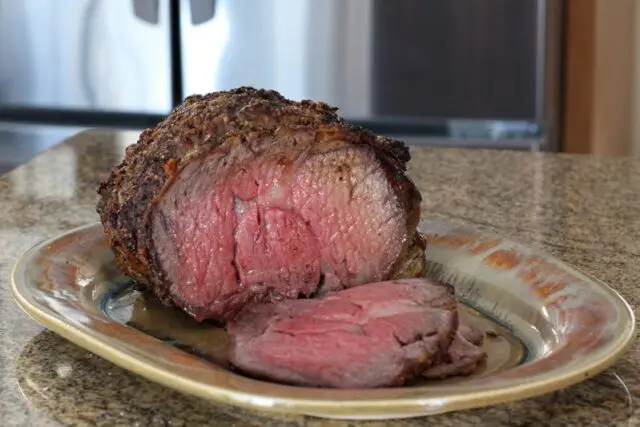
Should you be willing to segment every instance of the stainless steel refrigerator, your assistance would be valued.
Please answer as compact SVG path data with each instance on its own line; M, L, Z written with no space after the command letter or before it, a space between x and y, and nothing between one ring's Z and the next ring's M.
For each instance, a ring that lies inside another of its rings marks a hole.
M421 144L488 146L534 149L557 149L559 91L562 0L102 0L0 0L0 120L82 127L111 126L140 128L155 123L186 95L247 85L275 89L294 99L310 98L337 105L343 115L378 132ZM0 144L9 139L0 128Z

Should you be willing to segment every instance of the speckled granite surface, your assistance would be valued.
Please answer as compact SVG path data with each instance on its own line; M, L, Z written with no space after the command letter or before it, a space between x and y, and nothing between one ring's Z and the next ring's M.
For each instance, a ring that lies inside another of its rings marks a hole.
M383 426L388 422L342 422L299 417L271 416L214 405L174 392L122 370L43 329L21 312L12 299L9 284L10 270L17 258L31 245L79 225L96 221L94 185L123 154L125 146L135 140L135 133L94 132L76 137L0 179L0 426L108 425L171 426L348 426L352 425ZM465 224L499 233L547 251L614 286L636 310L640 300L640 159L603 159L510 152L445 149L415 149L410 172L424 195L424 217ZM640 354L637 342L613 368L582 384L538 398L489 408L394 422L400 426L529 425L640 425Z

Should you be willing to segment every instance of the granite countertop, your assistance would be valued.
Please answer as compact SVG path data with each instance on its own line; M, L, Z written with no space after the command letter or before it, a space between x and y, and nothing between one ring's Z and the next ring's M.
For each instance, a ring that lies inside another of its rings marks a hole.
M123 155L125 147L137 139L134 132L91 132L78 135L0 178L0 426L114 425L171 426L203 425L224 426L353 426L361 423L323 420L296 416L270 416L212 404L180 394L125 371L45 330L25 315L13 301L9 283L10 270L19 256L33 244L75 227L97 221L95 185ZM483 150L415 148L410 172L423 194L423 217L450 221L498 233L546 251L611 284L635 308L640 304L640 160ZM395 422L400 426L531 425L640 425L640 354L635 342L628 353L609 370L581 384L533 399L488 408ZM364 422L368 426L385 426L388 422Z

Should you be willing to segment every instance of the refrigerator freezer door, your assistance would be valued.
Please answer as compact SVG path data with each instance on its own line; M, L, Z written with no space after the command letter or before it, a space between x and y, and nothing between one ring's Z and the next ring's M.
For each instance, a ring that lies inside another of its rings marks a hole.
M184 88L186 95L232 88L245 85L279 90L283 95L295 99L309 98L340 106L343 113L351 117L367 117L370 113L371 34L372 2L368 0L219 0L215 1L195 0L200 7L189 7L189 0L182 0L184 12L181 17ZM198 11L205 6L216 13L199 26L191 23L205 20Z
M158 19L140 19L136 14L144 13L147 18L155 18L147 12L154 12L145 5L129 0L51 0L44 2L37 0L0 0L0 108L29 107L136 113L166 113L171 109L170 78L170 58L168 20L168 0L159 0Z
M231 88L244 85L276 89L292 99L310 98L339 106L343 115L353 119L399 118L409 120L428 118L445 122L457 119L470 119L483 121L504 120L541 123L545 120L545 88L549 86L546 73L558 74L560 68L546 62L548 47L545 40L552 40L546 13L558 0L492 0L492 6L474 0L216 0L214 17L200 25L193 25L188 15L188 0L183 0L185 12L182 17L182 39L184 88L186 94ZM197 0L212 8L213 2Z

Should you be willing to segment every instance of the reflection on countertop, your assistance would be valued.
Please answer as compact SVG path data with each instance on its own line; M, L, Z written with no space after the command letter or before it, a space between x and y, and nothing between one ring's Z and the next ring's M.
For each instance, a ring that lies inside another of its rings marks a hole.
M83 128L74 127L56 126L30 125L0 122L0 175L5 173L26 162L37 155L50 148L58 144L63 140L72 136L83 130Z
M306 417L268 416L210 404L156 385L115 366L47 331L23 314L12 299L9 283L10 270L19 256L33 244L80 225L95 222L96 185L123 155L126 146L136 141L137 132L94 131L76 136L0 178L0 425L154 425L345 426L359 423L311 419ZM507 151L423 148L414 147L410 173L423 195L423 217L468 225L508 236L522 243L545 250L615 287L635 309L640 305L640 199L640 160L625 158L600 158ZM640 396L640 355L637 343L615 366L591 380L545 396L489 408L396 422L402 426L452 425L626 425L640 422L635 402ZM388 423L371 421L367 426L382 426Z

